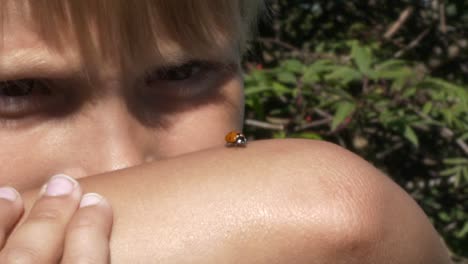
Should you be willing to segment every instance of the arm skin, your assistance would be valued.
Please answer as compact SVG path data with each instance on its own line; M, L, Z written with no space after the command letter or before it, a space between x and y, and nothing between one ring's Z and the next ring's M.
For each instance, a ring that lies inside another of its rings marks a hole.
M445 248L424 214L408 195L384 175L356 156L336 146L322 142L298 140L252 142L247 148L222 148L207 150L110 173L85 178L79 181L86 192L97 192L104 195L114 207L114 224L111 245L112 263L366 263L450 263ZM31 192L25 195L27 207L35 200L36 192Z

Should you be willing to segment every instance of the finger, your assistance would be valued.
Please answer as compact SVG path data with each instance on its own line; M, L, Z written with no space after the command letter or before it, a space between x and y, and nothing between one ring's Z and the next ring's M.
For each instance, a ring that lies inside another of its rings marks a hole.
M15 225L19 220L23 212L23 202L18 192L14 188L10 187L2 187L0 190L0 251L5 244L9 234L13 229Z
M94 193L90 193L83 196L80 204L80 208L73 217L68 227L65 243L64 253L62 263L94 263L98 264L110 263L109 258L109 241L113 219L112 210L108 202L100 195Z
M57 263L62 255L66 227L69 221L78 207L79 201L81 197L81 190L77 182L70 177L63 175L58 175L51 178L41 192L41 196L36 202L30 212L25 221L18 226L8 240L4 248L0 253L0 263Z

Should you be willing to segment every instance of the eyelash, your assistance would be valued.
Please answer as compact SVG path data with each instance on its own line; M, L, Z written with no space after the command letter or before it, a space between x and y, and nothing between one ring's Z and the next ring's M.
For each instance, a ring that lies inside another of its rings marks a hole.
M5 81L0 81L0 115L9 118L13 118L22 116L28 113L34 112L44 106L51 105L53 97L51 93L51 89L47 86L47 81L43 80L29 79L19 79L21 80Z
M192 61L178 66L174 66L157 69L145 75L145 86L149 88L149 93L154 93L159 96L162 95L172 97L191 98L211 88L213 84L209 82L216 79L214 75L220 70L219 64L203 61ZM61 92L54 93L48 80L40 79L21 79L15 80L0 81L0 118L16 118L30 115L50 107L63 98L56 94Z
M179 66L175 66L167 67L159 69L154 72L149 74L147 81L152 82L156 77L158 81L159 80L164 80L181 81L190 78L183 74L197 74L204 69L211 68L212 65L208 63L199 61L192 61L187 63L186 63ZM192 72L188 71L192 70Z
M186 97L190 98L204 92L214 85L209 82L215 80L217 76L215 75L222 73L223 66L218 63L209 62L207 61L191 61L179 66L175 66L167 67L151 72L146 76L145 81L146 86L155 88L149 92L160 94L165 94L173 96Z

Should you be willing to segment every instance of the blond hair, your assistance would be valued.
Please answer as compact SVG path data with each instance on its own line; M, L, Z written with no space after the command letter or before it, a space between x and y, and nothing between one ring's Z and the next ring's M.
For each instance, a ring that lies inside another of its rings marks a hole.
M245 50L246 42L251 34L258 14L263 5L263 0L111 0L14 0L15 4L21 3L19 10L26 10L33 21L34 28L49 46L59 49L65 48L66 41L70 41L70 35L78 45L81 54L84 59L92 59L97 56L104 58L119 54L125 56L124 61L129 62L144 59L147 53L159 53L158 38L165 36L188 52L202 53L230 43L241 52ZM1 11L6 0L0 0L0 40L2 36L2 21L5 15Z

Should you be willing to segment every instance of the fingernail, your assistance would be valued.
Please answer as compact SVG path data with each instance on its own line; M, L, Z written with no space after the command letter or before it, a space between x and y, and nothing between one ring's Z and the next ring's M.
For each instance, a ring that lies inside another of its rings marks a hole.
M100 195L96 193L88 193L83 196L80 203L80 208L89 206L93 206L99 204L103 199L104 198Z
M18 198L19 194L18 193L14 188L10 187L1 187L0 190L0 199L4 199L10 201L14 201Z
M75 188L78 184L74 179L69 176L63 174L59 174L52 177L46 185L44 195L49 196L59 196L68 195L72 193Z

